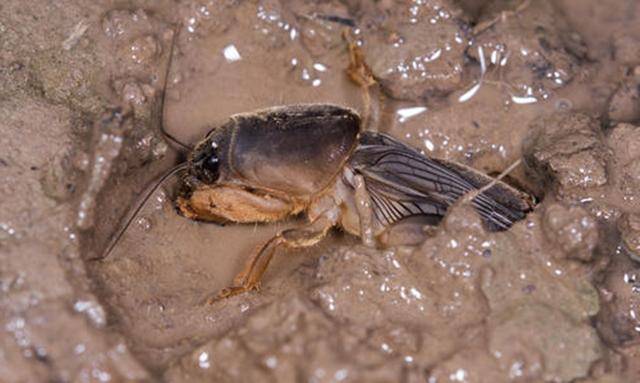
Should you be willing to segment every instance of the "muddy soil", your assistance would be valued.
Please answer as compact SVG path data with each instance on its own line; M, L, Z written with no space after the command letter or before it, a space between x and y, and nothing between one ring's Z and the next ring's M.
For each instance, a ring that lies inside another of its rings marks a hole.
M179 382L636 382L640 380L640 4L636 0L595 1L342 0L66 1L52 2L4 0L0 8L0 382L97 382L156 381ZM190 146L233 114L276 105L314 102L333 103L372 113L372 127L413 145L426 155L456 161L495 176L520 158L522 164L506 177L508 182L533 194L539 201L533 212L506 232L487 232L469 204L456 204L420 244L373 248L336 229L315 248L278 251L259 291L208 304L207 300L229 284L254 248L281 230L302 224L304 216L270 224L220 225L189 220L177 213L174 202L179 180L171 179L152 194L107 258L101 258L122 221L153 180L184 159L184 149L161 134L161 129ZM362 89L345 74L349 61L346 38L358 46L375 79L371 104L364 105Z

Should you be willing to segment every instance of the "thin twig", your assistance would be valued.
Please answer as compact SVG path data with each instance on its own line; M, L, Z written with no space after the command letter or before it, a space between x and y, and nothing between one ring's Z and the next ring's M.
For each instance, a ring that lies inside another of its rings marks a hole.
M469 203L479 195L483 193L494 186L521 164L522 160L518 159L508 167L496 177L492 179L493 180L482 187L474 191L470 192L465 195L461 201L461 203Z
M473 36L476 36L490 28L497 23L505 20L509 17L515 16L526 9L530 4L532 0L524 0L515 10L511 11L503 11L498 15L492 19L481 23L475 26L472 31Z

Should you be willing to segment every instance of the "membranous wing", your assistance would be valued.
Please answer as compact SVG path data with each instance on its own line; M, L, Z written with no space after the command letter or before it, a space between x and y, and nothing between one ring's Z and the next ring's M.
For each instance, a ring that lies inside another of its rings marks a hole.
M465 166L426 157L414 149L384 134L366 132L361 136L359 145L347 165L353 173L362 175L372 203L375 217L382 225L387 226L408 217L422 215L440 219L453 203L467 193L478 189L492 181L490 177ZM525 194L499 181L492 187L475 197L472 203L490 230L506 230L515 222L525 217L531 206Z

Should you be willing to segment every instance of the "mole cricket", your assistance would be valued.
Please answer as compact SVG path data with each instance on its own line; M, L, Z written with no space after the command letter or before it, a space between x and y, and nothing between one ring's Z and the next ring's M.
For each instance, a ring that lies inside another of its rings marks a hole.
M169 177L182 172L182 181L176 204L178 209L186 218L221 223L268 223L303 214L307 222L300 227L284 230L257 248L244 267L235 277L231 286L222 290L210 302L259 288L261 279L278 247L298 248L312 246L322 240L332 228L336 227L361 238L365 245L371 246L384 241L385 233L402 221L421 227L437 224L451 205L467 194L475 193L471 202L488 230L506 230L515 222L523 218L534 204L528 195L502 182L461 164L428 157L388 135L363 130L360 116L353 109L331 104L297 104L275 107L231 116L225 123L212 129L190 152L186 161L172 169L147 191L139 204L131 210L125 223L113 237L102 258L107 257L150 195ZM161 131L172 141L177 141L165 132Z

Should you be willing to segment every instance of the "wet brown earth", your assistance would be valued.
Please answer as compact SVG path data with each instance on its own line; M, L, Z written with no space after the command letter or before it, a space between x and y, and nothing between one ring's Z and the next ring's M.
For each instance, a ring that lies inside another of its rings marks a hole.
M46 2L6 0L0 4L0 323L0 382L94 382L149 381L186 382L637 382L640 378L640 3L634 0L592 1L345 0L341 1L258 0ZM270 224L220 225L188 220L177 213L174 202L178 181L172 180L154 192L107 258L100 258L127 212L139 199L147 185L185 157L160 131L160 126L183 143L193 144L231 115L269 106L311 102L332 103L373 112L374 127L410 144L427 155L459 162L495 176L520 158L523 164L507 176L507 181L535 195L541 203L523 220L504 232L486 232L475 212L464 202L454 207L420 245L371 248L338 229L313 248L279 251L259 290L207 305L206 300L230 283L254 248L284 228L298 226L305 217ZM349 60L346 37L360 48L380 88L372 89L373 105L363 106L362 91L345 73Z

